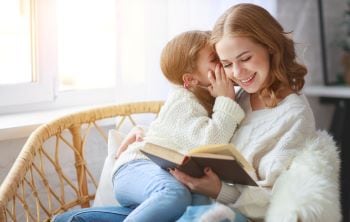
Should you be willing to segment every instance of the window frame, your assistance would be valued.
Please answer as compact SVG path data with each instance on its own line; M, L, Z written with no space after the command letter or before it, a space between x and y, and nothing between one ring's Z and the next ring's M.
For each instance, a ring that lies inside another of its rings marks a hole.
M47 101L51 101L53 97L53 91L51 79L52 79L52 75L47 75L47 67L43 66L46 61L39 62L39 56L38 56L40 48L45 48L45 42L41 43L39 40L40 36L38 35L40 27L39 21L41 16L40 13L41 10L37 8L36 0L29 0L29 16L30 34L31 62L32 68L31 72L33 77L33 81L34 82L3 85L0 86L0 106L10 106L41 102Z

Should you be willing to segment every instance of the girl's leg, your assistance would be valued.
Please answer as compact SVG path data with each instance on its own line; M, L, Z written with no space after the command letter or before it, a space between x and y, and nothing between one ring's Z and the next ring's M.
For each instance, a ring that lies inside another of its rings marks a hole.
M97 222L95 221L104 222L108 222L112 221L117 222L122 222L132 210L133 209L122 207L97 207L93 208L90 208L78 209L66 212L59 215L56 215L52 220L52 222Z
M192 193L192 201L191 205L193 206L200 205L208 205L214 202L207 196L200 194L196 193Z
M191 194L189 190L166 171L162 169L149 160L139 160L128 163L122 167L115 175L113 179L114 187L114 192L119 203L123 206L132 208L136 207L131 214L127 217L125 221L140 221L147 222L160 221L164 222L169 221L174 221L182 215L186 209L191 203Z

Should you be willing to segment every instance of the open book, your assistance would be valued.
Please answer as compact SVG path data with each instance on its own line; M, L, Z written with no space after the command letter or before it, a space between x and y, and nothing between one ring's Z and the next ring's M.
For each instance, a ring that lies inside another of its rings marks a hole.
M232 144L219 144L202 146L192 149L188 154L183 154L175 150L150 143L146 143L144 147L141 150L148 158L164 169L176 168L194 177L200 177L204 175L203 171L205 167L210 167L220 178L222 180L229 183L246 185L257 186L254 176L255 176L255 170L249 163Z

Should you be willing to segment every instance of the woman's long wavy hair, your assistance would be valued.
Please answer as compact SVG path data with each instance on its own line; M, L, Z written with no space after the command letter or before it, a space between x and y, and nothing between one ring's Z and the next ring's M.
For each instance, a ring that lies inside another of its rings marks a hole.
M236 5L230 8L217 20L212 33L211 42L215 49L215 44L221 40L224 36L233 37L239 36L242 37L248 37L254 41L264 46L269 50L270 56L270 72L268 77L263 86L258 93L265 103L266 107L274 107L277 105L278 99L282 99L283 93L286 89L291 90L297 93L303 88L305 82L304 78L307 73L306 67L296 61L296 55L294 46L294 42L290 37L290 33L284 31L282 26L276 20L268 11L261 7L253 4L244 3Z
M197 63L199 55L200 50L211 44L210 43L210 36L211 32L207 31L187 31L175 37L167 43L167 44L162 50L160 63L161 65L161 69L164 75L171 83L182 86L184 84L182 76L186 73L195 73L197 70ZM192 87L188 89L192 91L198 100L205 108L208 112L211 116L215 98L211 96L208 90L203 89L200 87Z

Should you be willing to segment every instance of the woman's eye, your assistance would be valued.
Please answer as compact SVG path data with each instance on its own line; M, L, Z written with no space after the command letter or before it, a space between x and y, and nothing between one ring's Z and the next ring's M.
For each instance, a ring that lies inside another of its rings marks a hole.
M243 59L240 60L243 62L245 62L251 59L251 56L247 57Z
M222 64L223 68L227 68L231 66L231 64Z

